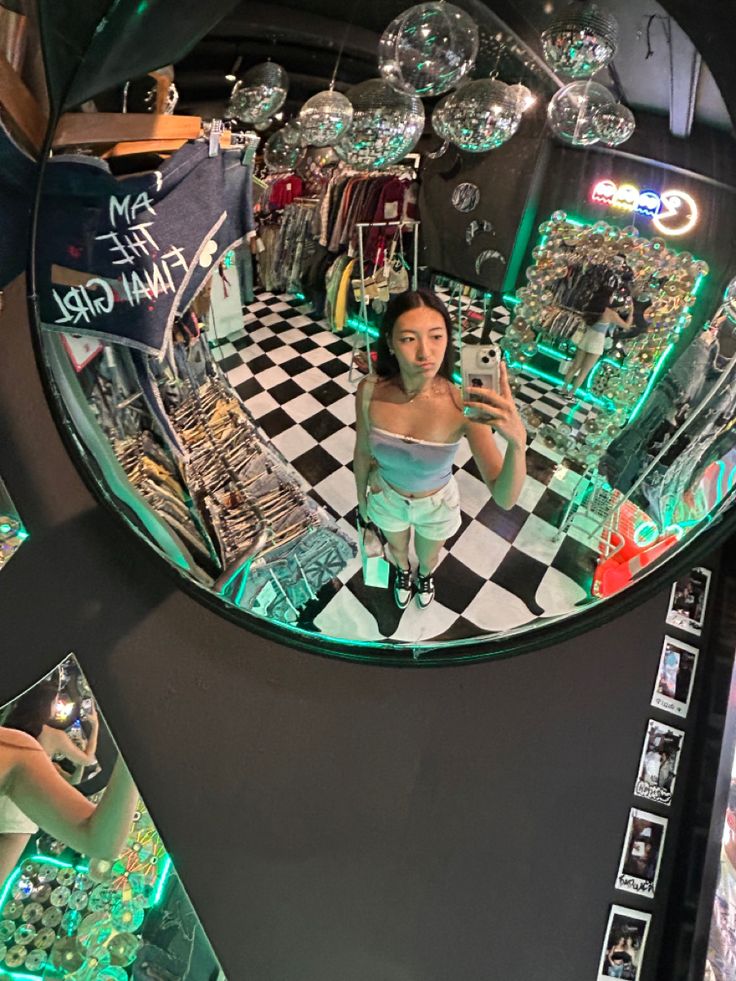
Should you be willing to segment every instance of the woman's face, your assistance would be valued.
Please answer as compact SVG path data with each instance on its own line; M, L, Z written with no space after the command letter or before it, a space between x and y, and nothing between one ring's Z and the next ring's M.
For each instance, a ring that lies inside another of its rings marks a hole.
M390 345L397 359L402 375L416 382L435 376L443 363L448 343L447 329L443 315L430 307L422 306L405 312L395 321L390 338Z

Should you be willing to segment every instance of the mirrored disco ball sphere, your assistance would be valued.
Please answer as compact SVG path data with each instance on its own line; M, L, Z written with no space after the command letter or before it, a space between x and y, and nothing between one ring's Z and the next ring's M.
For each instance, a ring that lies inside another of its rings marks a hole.
M479 79L463 86L448 99L447 112L447 125L451 141L462 150L476 153L485 152L501 145L512 137L518 128L521 118L513 93L509 93L509 86L499 80L489 79Z
M289 83L287 72L279 64L267 62L255 66L247 71L239 81L234 85L227 111L228 115L236 118L245 123L254 123L277 112L285 102Z
M479 36L477 25L464 10L445 2L430 2L417 5L403 12L388 25L379 42L379 69L383 77L397 90L424 96L434 96L450 91L473 66L478 52Z
M615 56L618 40L618 24L613 15L593 2L580 3L576 0L561 11L541 36L545 60L556 72L575 79L588 78L607 65Z
M359 169L378 169L401 160L416 144L421 136L424 126L424 108L420 99L398 91L382 79L374 79L358 84L350 89L347 95L353 107L353 121L348 134L335 145L335 149L342 160Z
M520 83L508 85L508 94L514 103L518 112L523 113L533 105L536 100L528 87Z
M451 140L449 129L449 121L450 117L448 107L449 100L452 99L452 95L444 97L441 101L437 103L432 113L431 123L434 133L442 139L446 141Z
M606 105L597 109L593 114L593 125L599 139L607 145L614 146L622 144L632 136L636 127L634 114L625 106L619 103L610 106Z
M285 144L291 147L300 147L306 145L301 125L298 119L292 119L285 123L281 130Z
M575 146L587 146L595 143L599 140L594 121L595 113L611 107L616 104L614 98L608 89L598 83L587 81L577 81L566 85L555 94L549 103L547 113L550 126L555 135L563 141Z
M322 178L324 169L333 166L340 160L333 147L309 147L302 154L296 166L296 173L304 179L317 178Z
M287 171L292 171L300 157L301 149L297 146L290 146L285 142L282 130L278 130L269 137L264 146L264 159L267 169L272 172Z
M346 134L352 122L353 108L348 98L340 92L327 90L317 94L306 101L299 113L299 121L305 144L317 147L331 146Z

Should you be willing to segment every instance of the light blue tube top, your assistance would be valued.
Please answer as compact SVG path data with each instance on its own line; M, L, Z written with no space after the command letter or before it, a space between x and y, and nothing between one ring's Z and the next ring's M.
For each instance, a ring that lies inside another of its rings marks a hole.
M437 490L446 484L452 476L452 467L460 442L440 443L425 441L393 433L371 426L369 433L371 452L378 465L381 475L388 484L411 493Z

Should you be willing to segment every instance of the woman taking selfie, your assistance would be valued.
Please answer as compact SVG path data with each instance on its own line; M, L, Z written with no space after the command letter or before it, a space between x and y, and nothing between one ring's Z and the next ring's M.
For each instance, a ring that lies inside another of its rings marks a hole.
M443 545L461 526L458 486L452 474L453 463L462 438L467 438L480 474L500 508L511 509L519 497L525 477L526 431L516 409L509 386L505 364L501 362L499 393L487 388L473 388L472 399L464 401L452 378L455 367L451 319L446 307L432 292L421 290L397 294L388 305L377 346L377 375L366 378L358 385L356 413L357 429L354 466L359 512L363 521L371 521L385 534L396 569L394 597L400 609L408 606L415 588L418 606L425 609L434 597L433 573ZM411 529L419 568L413 582L409 559ZM504 455L499 451L493 436L494 429L507 443Z

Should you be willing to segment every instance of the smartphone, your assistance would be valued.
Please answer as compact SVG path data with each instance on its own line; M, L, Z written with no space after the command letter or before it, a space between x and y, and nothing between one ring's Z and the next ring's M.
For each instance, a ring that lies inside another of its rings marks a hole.
M501 355L499 349L493 345L464 345L461 350L461 373L465 400L473 401L472 388L477 387L487 388L496 392L500 391L499 375Z

